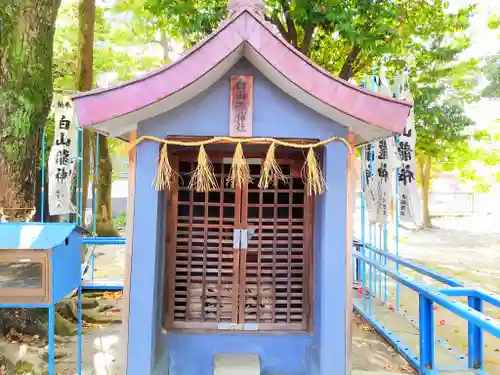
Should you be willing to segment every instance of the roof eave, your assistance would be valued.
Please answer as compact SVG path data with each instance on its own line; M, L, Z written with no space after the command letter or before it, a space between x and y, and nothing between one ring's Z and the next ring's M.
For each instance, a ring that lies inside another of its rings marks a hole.
M94 90L74 97L78 115L84 125L104 134L120 138L136 128L138 123L146 119L168 111L186 102L223 77L243 55L269 79L293 97L313 109L347 127L357 135L357 144L401 133L404 128L412 103L379 95L332 76L289 45L262 20L246 8L233 17L196 47L190 50L179 60L151 74L102 90Z

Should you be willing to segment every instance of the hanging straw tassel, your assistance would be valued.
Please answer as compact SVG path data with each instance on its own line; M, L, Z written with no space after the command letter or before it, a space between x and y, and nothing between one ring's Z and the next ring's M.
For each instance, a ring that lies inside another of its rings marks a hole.
M155 188L158 191L163 191L166 187L169 191L172 187L174 182L174 177L175 173L169 162L168 157L167 144L163 144L160 154L160 159L156 175Z
M315 154L313 148L311 147L307 155L306 162L306 180L308 195L321 195L325 191L326 187L326 183L323 176L322 172Z
M242 146L239 142L236 147L231 168L229 175L227 179L227 184L233 188L246 186L252 181L249 168L248 163L244 156Z
M203 145L201 145L199 151L196 170L192 174L192 176L188 187L198 192L207 192L215 190L219 187L215 176L213 166L207 154Z
M259 182L258 187L262 189L267 189L271 185L277 187L280 180L284 182L284 183L288 183L288 177L283 174L282 170L276 160L275 155L275 150L276 146L275 143L271 143L267 152L265 160L262 166L260 179Z

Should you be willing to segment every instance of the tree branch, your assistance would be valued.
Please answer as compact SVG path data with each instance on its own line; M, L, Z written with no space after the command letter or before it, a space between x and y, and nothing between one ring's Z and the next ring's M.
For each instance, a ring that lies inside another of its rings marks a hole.
M275 13L272 17L267 17L266 15L266 19L277 27L280 33L286 41L290 42L290 36L289 36L287 31Z

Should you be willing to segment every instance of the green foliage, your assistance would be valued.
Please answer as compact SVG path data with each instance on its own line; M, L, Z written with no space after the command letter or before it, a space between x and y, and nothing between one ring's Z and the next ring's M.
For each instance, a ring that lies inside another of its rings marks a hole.
M97 85L97 81L103 78L105 73L116 73L112 80L121 81L133 78L140 72L149 71L160 66L164 60L156 56L149 56L142 45L151 36L152 30L148 34L144 25L148 24L148 18L144 18L143 27L136 27L138 22L136 17L130 26L130 16L126 14L117 15L114 8L96 7L96 18L94 48L94 85ZM54 45L54 86L56 90L66 90L73 91L75 87L78 33L77 9L78 5L78 0L64 0L59 13ZM118 2L123 7L123 2Z
M488 86L484 89L483 94L485 97L494 98L500 98L500 54L498 55L489 56L486 60L486 66L484 70L485 75L488 82Z
M489 18L488 23L488 27L491 29L496 29L500 28L500 16L498 15L493 15Z
M465 8L456 13L450 12L444 0L417 1L313 0L266 0L266 18L275 24L285 39L332 73L345 79L362 74L371 69L372 62L380 60L381 56L390 55L405 58L411 57L415 48L432 34L451 35L467 28L469 24L468 17L474 7ZM170 21L170 31L172 36L192 45L214 30L226 15L226 0L135 0L142 1L146 10L158 17L164 17Z
M113 221L114 225L119 232L123 232L126 228L126 224L127 220L126 213L121 213L121 215L120 216L113 219Z
M138 6L134 8L135 12L139 11L142 12L146 11L158 18L168 20L169 32L173 37L183 41L188 47L196 43L211 32L218 26L220 21L225 18L227 13L226 6L227 0L136 0L135 2Z
M468 26L466 14L472 10L468 8L456 14L454 22L441 29L435 25L435 29L429 29L427 35L422 35L422 39L412 45L412 58L409 62L396 59L391 59L389 63L392 69L406 67L410 69L409 81L414 100L415 122L417 133L417 142L416 149L419 160L430 160L435 169L452 170L456 169L465 170L476 155L470 151L471 129L474 124L466 114L464 109L465 103L479 100L479 95L475 94L474 89L476 85L479 60L475 59L461 60L460 56L470 45L470 40L465 31Z

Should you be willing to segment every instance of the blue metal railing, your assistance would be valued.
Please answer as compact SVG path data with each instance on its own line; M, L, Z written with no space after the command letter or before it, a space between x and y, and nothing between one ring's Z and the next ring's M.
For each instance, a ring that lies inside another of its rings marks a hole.
M123 282L120 280L95 280L94 270L95 264L95 256L93 252L96 245L121 245L126 244L126 239L123 237L84 237L82 240L82 244L87 245L94 245L94 249L88 252L84 263L82 269L81 277L84 282L80 285L82 290L93 290L116 291L123 291ZM91 270L91 275L90 280L84 280L85 275L90 268Z
M411 269L421 274L429 277L435 280L453 287L462 287L463 283L456 279L449 277L444 276L434 271L427 268L416 265L407 260L401 258L387 251L376 248L366 243L363 248L374 252L396 263L396 266L402 266L406 268ZM353 242L353 246L359 250L363 245L359 240L355 239Z
M398 342L394 340L384 327L378 327L377 321L368 313L359 310L369 322L383 334L409 361L415 367L424 374L429 373L435 368L434 347L434 320L433 303L439 304L468 322L468 369L482 369L484 361L483 354L483 330L500 339L500 321L482 313L484 301L500 308L500 296L480 289L464 288L462 283L455 279L445 277L424 267L417 266L404 259L398 258L393 255L365 244L365 247L401 266L408 268L448 285L448 287L440 289L431 288L387 268L385 264L378 262L363 255L361 251L363 245L358 241L354 241L353 245L356 249L352 256L356 258L356 266L357 270L364 268L366 264L372 267L419 294L419 313L420 357L417 362L417 357L413 355L408 355L408 348L401 348ZM453 297L468 297L467 305L456 300L448 298ZM360 274L356 271L356 275L359 281ZM372 298L372 291L368 291Z
M82 240L82 244L89 245L116 245L125 244L127 240L123 237L84 237Z

